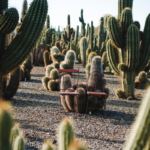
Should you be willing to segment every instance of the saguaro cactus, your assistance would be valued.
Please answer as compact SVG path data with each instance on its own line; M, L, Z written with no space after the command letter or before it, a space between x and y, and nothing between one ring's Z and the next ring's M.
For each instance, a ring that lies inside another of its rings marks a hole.
M129 8L125 8L125 9L121 11L121 20L117 21L114 17L110 17L108 20L108 28L109 36L110 40L107 43L108 60L111 67L116 74L120 74L120 75L122 79L122 88L124 89L120 90L120 89L116 91L116 95L119 97L124 97L129 99L133 99L134 97L134 85L135 75L141 71L145 68L148 62L150 55L149 47L150 45L150 13L148 16L146 20L145 26L141 43L140 47L139 49L140 40L139 31L137 27L133 24L132 13L132 6ZM123 0L121 1L119 0L119 4L120 3L126 4L130 0ZM120 23L120 27L118 26L118 21ZM119 13L118 16L120 15Z
M22 23L17 35L15 37L8 47L5 47L6 35L7 34L8 34L14 30L18 22L19 17L18 12L15 8L12 8L8 9L8 0L4 0L0 2L0 10L1 16L0 29L0 54L1 58L0 63L0 94L2 91L2 80L3 76L14 70L16 68L21 64L22 64L25 59L30 53L39 37L45 22L47 11L47 0L34 0L31 5ZM8 48L7 49L7 50L4 49ZM4 12L5 9L5 14Z
M81 17L79 17L79 21L80 21L82 25L81 26L81 35L84 36L85 36L85 29L86 23L84 22L83 13L83 9L81 9Z

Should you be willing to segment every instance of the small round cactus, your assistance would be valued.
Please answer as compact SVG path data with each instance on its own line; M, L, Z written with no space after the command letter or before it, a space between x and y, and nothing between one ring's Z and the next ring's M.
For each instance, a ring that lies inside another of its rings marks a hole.
M97 53L95 52L91 52L88 56L88 63L92 63L91 62L94 56L97 56Z
M55 79L54 81L53 79L49 81L48 84L48 89L51 91L55 91L56 89L56 84Z
M48 90L48 83L50 79L49 77L45 76L42 78L42 84L45 90Z
M139 73L139 80L142 84L143 83L147 81L147 76L145 72L143 71Z
M57 69L52 69L50 73L50 79L53 79L54 80L59 78L59 73Z
M46 68L46 76L49 77L50 75L51 70L55 68L54 67L53 65L48 65Z

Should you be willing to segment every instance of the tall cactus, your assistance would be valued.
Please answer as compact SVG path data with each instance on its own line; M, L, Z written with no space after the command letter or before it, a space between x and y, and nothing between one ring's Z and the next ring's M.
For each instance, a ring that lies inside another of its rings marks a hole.
M47 15L46 25L46 29L50 28L50 17L51 16Z
M82 25L81 26L81 35L84 36L85 36L85 29L86 23L84 22L83 13L83 9L81 9L81 17L79 17L79 21L80 21Z
M149 48L150 44L150 13L146 19L145 27L144 30L141 44L139 49L140 40L139 31L135 24L131 24L133 23L132 12L132 7L128 8L126 8L121 11L121 19L119 20L117 21L114 17L110 17L108 20L108 24L107 24L109 35L110 40L107 43L108 60L111 67L116 74L120 74L120 75L122 79L122 88L124 89L120 90L120 89L116 91L116 95L119 97L124 97L129 99L133 99L134 97L134 85L135 75L141 71L145 68L148 62L150 56L150 52ZM119 4L122 3L126 6L127 3L132 4L132 1L126 0L119 1ZM120 28L118 25L118 21L119 21L120 25ZM118 16L120 15L119 13Z
M19 17L18 12L15 8L12 8L8 9L8 0L5 0L5 4L2 0L0 3L0 10L1 16L0 29L0 54L1 58L0 63L0 94L2 91L2 77L12 71L20 65L30 53L39 37L45 22L46 17L47 13L47 0L34 0L31 5L22 23L17 35L15 37L13 41L8 46L6 51L5 48L6 34L7 34L11 33L15 28L18 22ZM5 12L5 13L2 12L6 11Z
M86 51L88 47L87 39L88 38L85 37L81 38L80 43L80 49L81 61L84 68L86 64Z
M93 36L94 32L93 21L91 21L90 36L90 45L92 52L93 50Z
M67 30L64 31L62 35L63 41L66 43L64 44L68 44L68 42L70 42L71 35L75 34L74 33L74 32L73 28L70 28L70 15L68 15L67 18Z
M100 51L102 46L102 42L104 41L104 27L103 26L104 22L104 18L102 17L101 16L99 28L98 39L98 55L100 55Z

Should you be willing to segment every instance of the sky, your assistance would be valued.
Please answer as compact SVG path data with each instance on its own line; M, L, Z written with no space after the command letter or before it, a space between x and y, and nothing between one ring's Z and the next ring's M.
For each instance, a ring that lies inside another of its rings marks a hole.
M96 27L99 25L99 21L101 17L102 17L106 14L110 14L116 17L117 17L118 11L118 0L48 0L48 13L50 16L50 26L51 26L57 30L59 25L60 26L60 30L64 30L62 29L67 27L67 19L68 13L70 16L70 25L76 30L77 25L79 25L79 30L80 32L81 23L79 22L79 18L81 13L81 9L83 9L83 13L85 24L89 23L90 25L92 20L93 22L94 27ZM133 3L133 20L135 21L139 21L141 25L141 30L145 29L144 28L146 18L150 12L150 0L134 0ZM20 16L21 12L23 0L9 0L9 7L13 7L17 8ZM29 4L34 0L28 0L28 7L29 5Z

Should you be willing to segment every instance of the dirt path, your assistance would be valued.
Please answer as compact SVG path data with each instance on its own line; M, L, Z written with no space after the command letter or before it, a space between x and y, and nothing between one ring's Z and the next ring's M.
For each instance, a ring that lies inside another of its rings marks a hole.
M61 113L59 113L59 95L58 91L45 91L42 86L41 79L44 75L43 67L34 67L32 71L31 81L27 82L21 82L17 93L15 97L11 101L14 106L13 114L15 119L15 122L19 122L22 129L25 135L26 141L26 150L35 150L40 149L45 139L50 138L56 147L57 145L57 129L61 120L66 116L72 118L73 120L74 131L76 138L81 140L85 142L89 149L100 150L117 150L121 149L125 140L128 136L132 124L140 103L140 100L134 101L136 100L130 101L116 98L115 94L115 90L120 87L120 82L118 77L108 74L108 72L105 72L105 76L108 82L107 86L110 90L110 94L107 100L107 117L108 118L104 119L104 112L97 112L91 115L87 115L85 119L85 114L65 113L63 108ZM75 67L80 69L80 81L86 81L84 69L81 64L76 64ZM138 94L139 99L146 94L146 90L136 90L136 94Z

